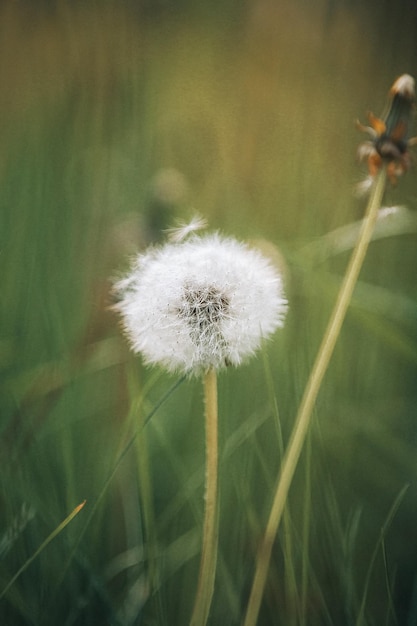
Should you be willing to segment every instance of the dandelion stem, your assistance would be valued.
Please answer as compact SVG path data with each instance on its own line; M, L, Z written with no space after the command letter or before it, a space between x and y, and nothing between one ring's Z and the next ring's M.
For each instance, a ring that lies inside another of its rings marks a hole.
M217 507L218 475L218 414L217 391L217 378L216 371L212 368L206 372L204 379L205 411L206 446L206 471L205 494L205 511L203 531L202 550L197 591L190 626L203 626L207 623L214 587L217 557L218 527Z
M344 277L336 302L302 398L289 444L281 466L281 470L267 526L258 551L254 579L243 626L254 626L257 620L268 571L272 549L284 509L288 493L308 430L314 405L324 376L328 366L342 326L372 235L385 188L386 174L384 167L378 174L373 186L360 233Z

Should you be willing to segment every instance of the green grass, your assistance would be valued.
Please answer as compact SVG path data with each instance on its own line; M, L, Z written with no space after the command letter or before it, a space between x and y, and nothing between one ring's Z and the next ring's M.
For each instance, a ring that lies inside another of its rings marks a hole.
M131 3L92 2L78 11L63 2L31 10L14 3L0 13L1 140L0 175L0 591L11 585L0 601L0 622L8 626L92 624L170 626L187 624L192 611L199 565L204 485L204 408L201 381L183 381L166 397L179 380L146 367L129 352L110 307L110 282L125 268L129 254L161 236L161 230L197 210L216 228L245 239L266 239L278 246L285 260L290 307L286 326L249 365L219 375L220 510L218 567L210 624L241 625L254 573L256 552L267 522L279 468L302 395L354 243L349 226L361 218L366 204L351 193L363 174L354 159L360 137L354 127L355 118L383 111L388 86L399 73L415 73L413 5L387 6L376 15L364 6L319 3L312 9L300 3L250 3L246 10L228 2L211 13L203 4L139 12ZM416 613L415 481L417 337L416 230L412 215L401 214L371 246L315 409L313 423L291 487L284 520L275 543L259 620L259 626L413 625ZM387 202L416 209L415 169L387 194ZM156 192L155 176L166 168L179 170L164 198ZM84 498L87 504L45 547L43 543Z

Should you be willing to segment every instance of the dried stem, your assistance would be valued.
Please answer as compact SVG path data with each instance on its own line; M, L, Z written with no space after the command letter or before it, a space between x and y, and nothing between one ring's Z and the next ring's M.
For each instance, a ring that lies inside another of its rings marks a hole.
M357 243L353 252L330 319L327 327L305 390L298 412L290 441L281 467L281 471L265 533L262 539L257 556L255 574L246 614L243 626L255 626L257 620L268 571L272 549L284 509L288 493L308 430L314 405L325 373L327 369L343 323L372 235L385 188L386 174L384 167L378 175L374 183Z

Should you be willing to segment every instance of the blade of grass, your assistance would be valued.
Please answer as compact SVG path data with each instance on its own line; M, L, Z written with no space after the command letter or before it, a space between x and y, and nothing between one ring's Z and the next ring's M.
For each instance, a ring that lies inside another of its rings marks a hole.
M286 609L288 624L290 626L297 623L301 609L300 593L297 585L297 581L295 569L294 540L293 536L294 531L289 504L287 501L283 514L283 547L285 574L285 587ZM272 405L273 414L277 433L278 448L281 460L284 455L284 442L282 434L281 423L278 405L274 389L273 374L271 369L266 351L264 351L264 367L269 397ZM262 454L259 459L262 461Z
M282 464L280 475L265 533L258 552L254 579L244 622L244 626L254 626L257 620L267 576L272 549L285 506L288 493L298 462L309 426L314 405L336 344L372 235L385 188L386 178L385 167L377 175L372 189L365 216L356 246L353 252L343 280L335 306L327 327L301 402L288 448Z
M307 436L306 449L305 487L304 492L305 493L303 507L302 543L301 577L300 620L300 626L307 626L307 605L309 578L310 554L310 547L311 509L311 485L312 479L311 475L312 469L312 447L311 436Z
M361 626L366 623L364 617L365 615L365 609L366 601L369 589L370 581L373 568L380 547L384 545L384 539L394 517L405 494L409 487L408 483L401 490L395 499L389 511L385 521L381 529L379 538L372 554L367 573L362 596L362 599L358 615L356 621L356 626Z
M81 510L86 502L85 500L77 506L50 534L39 547L35 552L19 569L0 594L0 599L4 597L9 590L19 577L40 554L52 540L56 538Z
M88 516L68 558L66 563L62 569L61 575L56 585L56 590L61 586L71 563L77 551L83 537L110 485L115 475L123 460L133 445L137 437L141 431L164 403L181 384L186 379L185 375L175 382L155 405L138 427L129 440L116 460L112 469L106 479L101 490L93 503Z

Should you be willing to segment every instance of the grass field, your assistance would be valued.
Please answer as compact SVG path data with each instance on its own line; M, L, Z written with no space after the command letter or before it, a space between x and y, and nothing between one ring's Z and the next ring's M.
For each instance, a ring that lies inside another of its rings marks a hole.
M41 625L181 626L189 622L196 589L203 515L204 461L203 390L199 379L184 380L145 365L129 350L111 306L110 284L126 269L131 254L165 238L163 230L198 211L215 231L277 247L290 305L286 323L253 361L219 375L220 479L219 558L209 625L241 625L253 579L256 551L266 526L281 462L303 392L352 249L366 203L353 192L367 172L354 158L362 136L355 128L355 118L365 122L368 109L381 115L393 80L402 73L416 74L417 11L414 2L382 3L377 12L372 2L328 1L178 2L137 3L95 0L76 7L71 2L5 2L0 9L0 281L0 622L6 626ZM385 197L385 205L401 207L380 221L319 396L274 548L258 622L259 626L415 626L417 622L417 281L417 183L415 166ZM63 528L58 526L86 499L85 505Z

